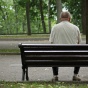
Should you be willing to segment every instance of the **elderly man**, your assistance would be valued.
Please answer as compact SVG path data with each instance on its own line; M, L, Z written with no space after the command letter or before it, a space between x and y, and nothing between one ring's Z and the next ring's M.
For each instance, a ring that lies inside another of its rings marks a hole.
M51 44L79 44L81 41L81 36L79 28L75 25L71 23L70 22L71 18L71 14L67 11L65 12L61 12L60 18L61 22L53 26L53 28L52 28L49 40ZM81 80L78 75L78 74L80 67L74 67L74 73L73 80L76 81L80 81ZM52 67L54 78L53 76L53 81L58 81L58 67Z

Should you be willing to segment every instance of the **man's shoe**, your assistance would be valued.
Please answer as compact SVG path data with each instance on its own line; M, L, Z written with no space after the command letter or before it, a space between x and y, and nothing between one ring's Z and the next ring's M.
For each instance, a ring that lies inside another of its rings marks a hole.
M81 81L81 78L78 76L73 76L73 81Z
M54 76L52 80L53 82L58 81L58 77L56 76L55 78Z

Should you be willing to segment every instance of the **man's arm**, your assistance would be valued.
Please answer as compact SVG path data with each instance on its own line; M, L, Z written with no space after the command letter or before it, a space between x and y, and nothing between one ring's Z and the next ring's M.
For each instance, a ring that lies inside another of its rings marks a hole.
M49 41L52 45L53 44L54 38L54 30L53 32L54 28L52 28L51 31L49 39Z
M81 42L81 34L79 30L78 32L78 44L82 43Z

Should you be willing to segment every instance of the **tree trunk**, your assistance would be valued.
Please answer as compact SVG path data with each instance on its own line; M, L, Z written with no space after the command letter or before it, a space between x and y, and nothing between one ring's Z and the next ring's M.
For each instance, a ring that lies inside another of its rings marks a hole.
M48 22L49 32L50 34L51 29L51 25L50 14L50 8L51 0L49 0L48 3Z
M39 3L40 7L41 19L42 22L43 32L46 33L46 28L44 18L42 5L42 0L38 0L40 1L40 5Z
M86 34L86 0L82 0L82 33L85 34Z
M86 42L88 45L88 0L85 0L86 4Z
M62 10L62 5L61 0L56 0L57 13L57 23L61 22L60 21L60 14Z
M16 28L16 32L18 35L18 16L17 18L18 14L17 7L15 0L13 0L14 8L15 12L15 16Z
M30 18L29 14L30 8L30 4L29 6L30 1L26 2L26 11L27 21L28 33L27 31L28 35L31 35L31 31L30 24Z

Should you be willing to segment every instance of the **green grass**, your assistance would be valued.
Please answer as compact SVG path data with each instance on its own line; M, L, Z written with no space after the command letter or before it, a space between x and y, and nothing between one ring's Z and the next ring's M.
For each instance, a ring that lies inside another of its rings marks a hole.
M49 38L49 34L33 34L31 35L0 35L0 39L19 39L32 38ZM84 38L87 36L82 34L81 33L83 39Z
M19 39L32 38L45 38L49 37L49 34L34 34L30 35L29 36L27 35L0 35L0 39Z
M18 49L0 49L0 53L20 53L20 50Z
M70 83L72 84L68 83L59 83L61 82L55 83L35 83L37 82L33 83L29 82L25 83L18 83L14 82L16 83L12 82L14 83L8 82L1 82L0 84L0 88L88 88L88 85L86 84L81 84L75 83L77 84L72 83L74 84Z

